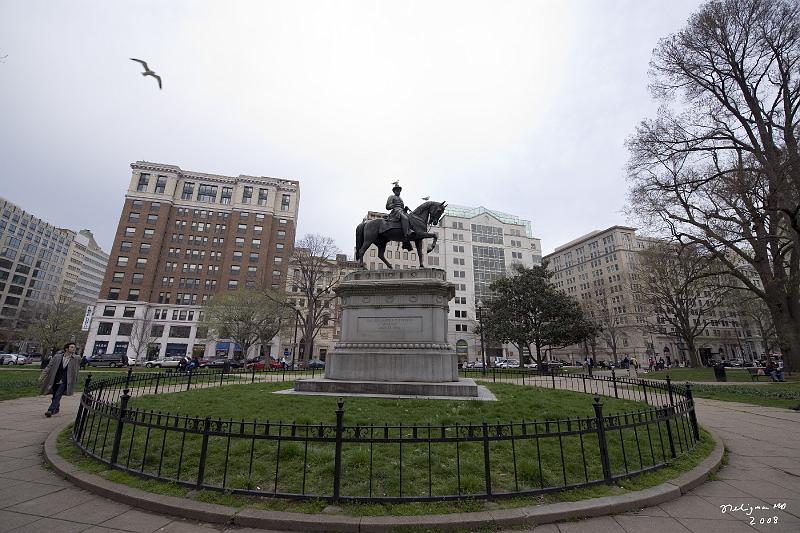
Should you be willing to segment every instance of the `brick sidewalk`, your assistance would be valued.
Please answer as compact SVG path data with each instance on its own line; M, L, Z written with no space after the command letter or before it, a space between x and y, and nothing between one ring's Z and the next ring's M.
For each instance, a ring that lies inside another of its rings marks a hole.
M789 410L697 399L700 424L718 431L730 452L729 465L720 472L717 480L705 484L678 500L638 512L566 523L545 525L535 528L536 533L608 532L623 533L697 532L702 533L751 531L792 532L800 531L800 413ZM47 470L42 461L42 444L49 433L67 418L75 417L78 396L63 398L61 414L51 419L42 417L50 399L42 397L0 401L0 532L133 532L248 531L200 523L137 510L76 488ZM786 502L786 510L773 512L753 511L756 527L749 526L749 518L742 512L721 514L719 505L754 505ZM778 524L758 524L760 518L779 516Z

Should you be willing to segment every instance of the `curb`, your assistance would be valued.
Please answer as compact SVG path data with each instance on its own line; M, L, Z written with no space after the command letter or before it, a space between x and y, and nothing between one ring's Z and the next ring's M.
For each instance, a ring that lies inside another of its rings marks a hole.
M155 494L114 482L99 476L85 472L60 457L57 452L57 437L71 421L67 421L49 434L44 444L44 457L48 464L59 474L77 486L98 495L148 511L213 523L272 530L297 531L376 533L385 533L406 529L423 529L444 530L530 526L634 511L674 500L705 482L710 474L717 471L721 466L724 452L723 440L714 432L707 429L716 444L711 454L693 469L672 480L650 488L621 495L602 497L593 499L536 506L475 512L432 515L359 517L318 514L309 514L251 509L239 509L221 505L199 502L186 498Z

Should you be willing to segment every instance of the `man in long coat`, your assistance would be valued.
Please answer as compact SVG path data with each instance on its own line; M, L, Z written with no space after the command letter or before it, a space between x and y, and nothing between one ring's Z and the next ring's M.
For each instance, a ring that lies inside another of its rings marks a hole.
M65 345L63 350L55 354L50 360L47 366L42 372L39 379L41 395L52 394L52 401L45 414L47 418L59 412L61 399L63 395L69 396L73 394L80 367L80 357L76 352L76 343L70 342Z

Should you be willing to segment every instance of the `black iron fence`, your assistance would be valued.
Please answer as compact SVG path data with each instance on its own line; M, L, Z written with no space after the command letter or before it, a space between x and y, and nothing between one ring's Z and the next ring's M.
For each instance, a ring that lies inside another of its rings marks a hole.
M128 407L131 395L160 394L230 383L293 380L302 374L297 372L239 370L227 373L204 370L192 373L129 374L93 382L87 378L72 436L83 452L114 468L138 475L196 488L228 491L240 494L347 501L382 501L387 502L491 498L538 494L608 483L662 467L692 450L700 438L690 385L625 378L514 371L483 375L487 379L574 390L592 394L593 416L548 420L438 425L346 425L344 402L339 401L334 424L307 424L194 417ZM643 401L649 406L632 412L604 413L600 395Z

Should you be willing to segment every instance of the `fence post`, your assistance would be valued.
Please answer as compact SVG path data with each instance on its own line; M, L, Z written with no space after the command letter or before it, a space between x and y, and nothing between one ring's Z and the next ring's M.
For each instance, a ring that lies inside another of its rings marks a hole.
M117 419L117 423L110 461L112 466L117 462L125 417L128 403L130 398L129 389L125 388L121 397L119 410Z
M646 388L646 383L644 380L640 380L641 386L642 384L642 390L645 404L649 404Z
M599 449L604 480L608 484L612 484L612 478L604 424L604 418L602 412L602 404L599 397L595 395L593 406L595 411Z
M665 419L667 425L667 429L668 439L670 448L671 458L677 458L675 447L672 429L670 415L673 411L673 407L667 406L663 407Z
M492 377L493 383L496 383L496 370L493 366L492 368Z
M203 483L207 456L209 435L211 422L211 417L207 416L205 419L203 435L199 460L198 470L197 487L201 488Z
M225 374L224 369L220 374L220 387L221 385L222 387Z
M251 379L251 383L254 383L256 370L256 366L254 363L251 368L252 370Z
M484 421L482 424L483 438L484 473L485 479L485 488L487 497L491 498L492 494L490 461L489 448L488 424Z
M583 392L586 393L586 376L585 374L581 374L583 386Z
M618 393L616 377L615 372L615 368L612 368L612 379L614 390L615 398L618 398Z
M689 412L690 420L695 441L699 441L700 439L699 429L696 416L695 405L692 390L692 386L690 382L686 382L686 395L689 402Z
M190 389L192 380L193 372L194 369L190 369L189 372L187 383L187 387L186 390L188 391Z
M666 375L666 380L668 391L670 403L671 406L674 406L673 389L669 375Z
M126 389L130 389L130 384L131 376L133 368L132 367L128 367L128 369L125 381L125 387Z
M334 502L338 502L340 495L341 473L342 445L344 406L343 399L340 397L337 403L336 418L335 451L334 476L333 496Z
M154 394L155 396L156 394L157 396L160 383L160 378L162 373L160 370L157 375Z
M555 389L556 389L555 380L555 370L551 369L550 370L551 377L552 383L552 388Z
M73 439L77 441L81 438L84 430L86 414L87 408L83 406L88 400L88 392L91 382L92 376L90 372L86 377L83 390L79 404L79 408L73 430Z

